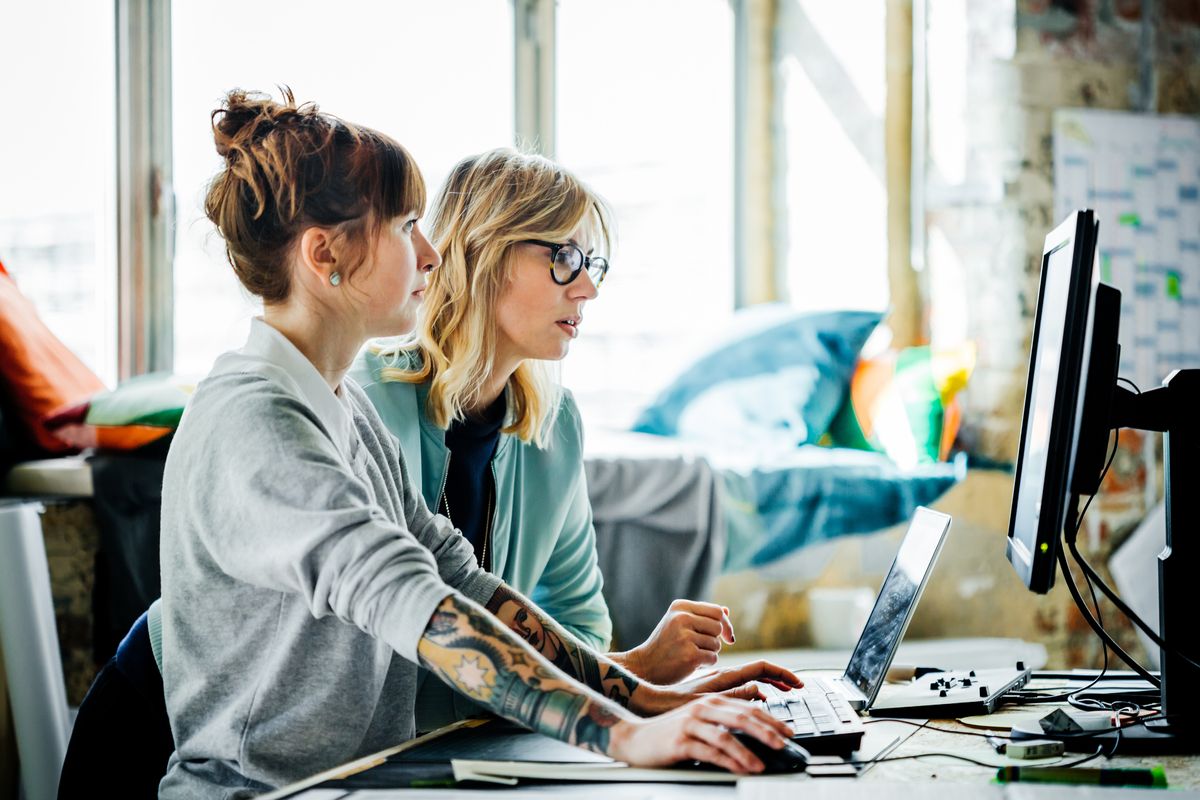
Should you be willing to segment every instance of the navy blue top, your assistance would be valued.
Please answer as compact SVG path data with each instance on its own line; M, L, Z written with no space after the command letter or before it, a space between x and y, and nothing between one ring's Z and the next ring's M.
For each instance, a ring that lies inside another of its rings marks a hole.
M472 545L483 568L490 569L481 557L491 493L495 490L489 464L495 452L506 411L504 392L480 417L469 417L462 421L452 423L445 434L445 442L450 454L443 497L439 499L439 512L446 514Z

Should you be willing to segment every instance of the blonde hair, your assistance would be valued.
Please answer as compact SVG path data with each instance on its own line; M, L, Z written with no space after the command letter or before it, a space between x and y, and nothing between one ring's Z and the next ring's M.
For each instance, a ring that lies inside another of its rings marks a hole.
M429 226L430 240L442 256L442 265L431 273L416 338L379 348L385 356L398 357L402 351L419 352L421 358L399 367L394 363L380 371L383 380L419 383L431 378L427 413L441 429L465 417L465 409L477 404L485 381L495 365L496 345L495 307L511 274L513 247L525 240L565 241L583 224L606 255L612 246L612 215L607 203L567 170L544 157L502 148L464 159L455 167L434 201ZM525 360L517 368L507 382L507 418L503 432L544 447L559 406L560 389L544 362Z

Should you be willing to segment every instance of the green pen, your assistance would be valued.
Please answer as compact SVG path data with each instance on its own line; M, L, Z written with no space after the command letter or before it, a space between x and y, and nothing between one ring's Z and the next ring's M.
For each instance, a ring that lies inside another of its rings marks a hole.
M1165 771L1160 764L1150 768L1100 768L1038 767L1005 766L997 770L996 780L1001 783L1022 782L1072 784L1088 784L1108 786L1133 786L1157 788L1166 788L1168 784Z

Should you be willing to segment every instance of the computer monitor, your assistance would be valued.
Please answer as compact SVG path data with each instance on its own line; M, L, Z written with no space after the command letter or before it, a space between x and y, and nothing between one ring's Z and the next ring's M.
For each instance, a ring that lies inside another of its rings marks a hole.
M1008 536L1007 557L1024 583L1033 591L1045 594L1054 584L1059 536L1075 510L1068 507L1082 418L1092 331L1092 312L1098 284L1094 275L1096 225L1092 211L1079 211L1055 228L1046 238L1041 271ZM1108 376L1110 394L1115 376Z
M1191 496L1200 480L1200 370L1174 370L1159 387L1133 390L1118 385L1120 292L1095 278L1097 227L1092 211L1077 211L1047 236L1044 248L1006 555L1029 589L1043 594L1052 587L1063 541L1089 577L1129 617L1132 612L1074 549L1080 497L1097 493L1112 429L1127 428L1163 432L1166 546L1159 556L1159 629L1162 718L1146 722L1139 731L1124 737L1147 740L1154 752L1200 752L1200 655L1194 637L1195 584L1200 570L1200 507ZM1104 634L1071 581L1067 581L1075 601L1098 634ZM1114 649L1132 667L1139 668L1125 651Z

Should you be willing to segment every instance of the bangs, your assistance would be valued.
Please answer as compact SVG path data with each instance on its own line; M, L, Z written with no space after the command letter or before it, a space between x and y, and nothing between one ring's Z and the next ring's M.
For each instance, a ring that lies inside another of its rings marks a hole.
M399 143L387 136L373 131L379 167L378 180L367 198L372 211L380 222L411 213L424 214L427 198L425 181L411 154Z
M603 199L590 192L586 187L580 186L575 202L565 203L557 209L549 228L534 238L548 238L554 240L564 240L573 233L580 230L588 237L596 254L611 258L614 241L614 231L612 223L612 212Z

